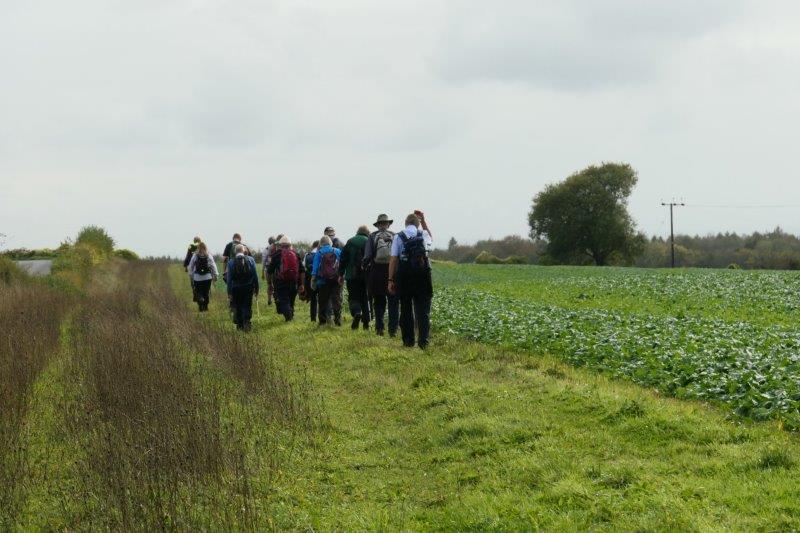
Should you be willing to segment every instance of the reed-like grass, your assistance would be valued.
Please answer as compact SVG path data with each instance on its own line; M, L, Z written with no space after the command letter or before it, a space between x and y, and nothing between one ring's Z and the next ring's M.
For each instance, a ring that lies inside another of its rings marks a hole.
M83 409L69 410L67 423L85 444L85 456L79 488L88 502L95 502L91 527L136 530L195 529L262 529L270 522L258 505L259 491L264 488L265 474L260 467L275 468L282 444L277 438L260 439L255 447L242 430L250 421L227 420L223 412L231 402L258 400L252 409L239 408L265 428L274 422L302 433L314 427L312 412L304 398L258 348L188 314L185 303L174 296L165 265L142 262L123 265L112 290L101 290L88 299L77 314L71 337L75 379L83 382ZM220 368L241 383L244 396L230 397L230 387L212 378L197 359L220 363Z
M20 446L19 438L21 429L24 425L34 382L58 347L62 322L68 306L69 297L39 284L7 285L0 282L0 376L0 488L0 530L4 524L12 523L18 511L20 484L26 476L25 450Z

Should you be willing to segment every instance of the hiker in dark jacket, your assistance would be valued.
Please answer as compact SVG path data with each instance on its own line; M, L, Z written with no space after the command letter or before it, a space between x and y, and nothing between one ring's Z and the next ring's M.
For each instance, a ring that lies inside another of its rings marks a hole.
M330 322L331 312L334 317L334 323L341 327L342 279L338 272L341 254L341 250L332 246L330 237L324 235L320 240L320 247L314 258L312 274L312 288L318 291L319 305L318 310L320 327Z
M348 294L348 303L352 318L351 329L356 330L361 322L365 330L369 328L370 312L367 294L366 277L363 269L364 263L364 251L369 235L369 228L364 225L358 228L356 235L348 240L342 251L339 268L339 274L345 278Z
M228 277L227 288L234 319L238 329L246 331L251 330L252 304L253 298L258 296L259 288L259 280L255 260L251 257L245 254L245 245L237 244L234 249L235 256L228 261L227 270Z
M318 291L311 288L311 273L313 270L313 264L319 245L319 241L314 241L311 250L304 255L303 259L303 263L306 274L304 277L304 294L306 301L308 301L310 309L310 318L312 322L316 322L317 318L318 300Z
M188 272L189 263L198 248L198 246L202 241L199 236L195 236L192 243L189 244L183 263L184 269Z
M367 290L371 309L375 322L376 334L383 336L385 327L384 318L388 308L388 330L390 337L395 337L399 322L399 301L396 295L388 293L389 265L394 234L389 228L393 222L386 214L380 214L374 224L377 230L371 233L366 243L364 255L364 268L367 274Z
M292 249L290 237L283 236L278 242L278 248L273 254L269 262L268 273L273 285L274 294L279 314L282 314L287 322L293 320L295 302L298 292L304 290L303 286L305 274L304 264L297 252Z
M227 283L227 268L230 260L234 257L235 253L235 247L241 243L241 235L238 233L234 233L232 237L232 241L226 244L222 255L223 271L222 276L224 281Z
M324 229L324 235L329 237L331 240L331 244L334 248L343 249L344 243L336 236L335 229L329 226Z
M217 266L212 255L208 253L207 244L200 242L197 247L197 251L192 256L188 265L188 272L193 282L195 300L198 304L199 311L203 312L207 311L210 298L210 289L213 282L217 282L218 272Z
M278 234L269 245L267 249L266 255L265 278L267 285L268 305L272 304L274 297L274 283L273 276L268 275L269 263L274 255L279 249L278 242L285 236L282 234ZM276 312L281 315L281 313L276 300L275 302L276 306Z
M404 345L409 348L415 346L415 325L418 332L417 345L424 350L429 344L430 320L430 313L433 291L430 263L428 255L432 245L432 237L423 213L418 210L406 218L405 229L396 235L393 241L389 271L388 291L398 295L400 300L400 327Z

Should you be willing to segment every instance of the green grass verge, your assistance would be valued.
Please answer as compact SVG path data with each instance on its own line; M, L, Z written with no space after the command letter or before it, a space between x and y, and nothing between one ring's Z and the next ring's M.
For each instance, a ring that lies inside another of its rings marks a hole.
M437 335L429 352L400 348L399 342L346 328L320 330L305 318L306 306L299 303L297 322L288 325L262 302L253 333L266 339L281 361L307 374L330 423L313 444L305 445L285 461L264 500L277 528L318 529L363 529L518 530L531 528L637 530L800 529L798 460L800 447L796 437L781 431L776 424L730 422L721 411L700 404L663 398L650 391L561 364L545 356L474 343ZM217 291L209 319L227 326L223 293ZM188 284L180 277L179 290L188 296Z

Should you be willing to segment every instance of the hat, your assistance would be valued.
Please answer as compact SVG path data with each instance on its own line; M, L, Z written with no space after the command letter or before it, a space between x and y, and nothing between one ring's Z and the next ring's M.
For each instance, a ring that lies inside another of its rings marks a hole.
M330 227L326 227L324 231L324 234L326 234L330 232L332 233L336 233L335 232L334 228L329 226Z
M377 227L380 223L388 222L391 225L393 222L393 220L389 219L388 215L384 214L380 214L377 219L377 220L373 225Z
M287 236L285 235L281 237L281 238L278 242L279 245L291 245L291 239Z

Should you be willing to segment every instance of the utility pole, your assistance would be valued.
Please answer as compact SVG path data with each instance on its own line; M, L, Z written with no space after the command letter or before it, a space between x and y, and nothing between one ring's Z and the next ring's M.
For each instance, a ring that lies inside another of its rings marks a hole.
M681 202L676 202L675 202L674 198L672 202L662 202L661 205L664 206L669 206L670 212L670 219L671 241L671 268L675 268L675 250L674 227L674 207L679 206L685 206L685 203Z

